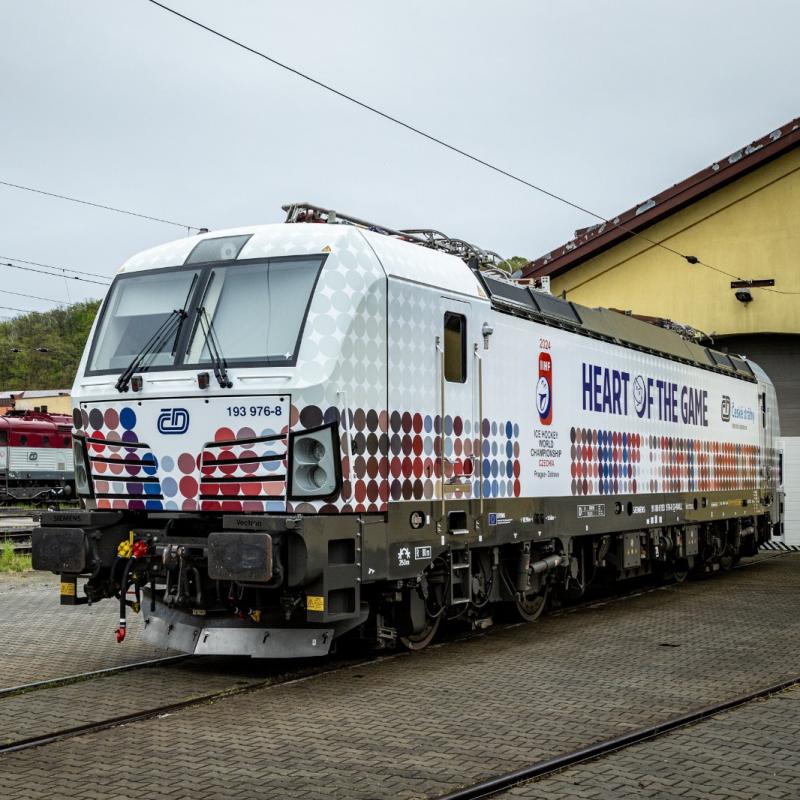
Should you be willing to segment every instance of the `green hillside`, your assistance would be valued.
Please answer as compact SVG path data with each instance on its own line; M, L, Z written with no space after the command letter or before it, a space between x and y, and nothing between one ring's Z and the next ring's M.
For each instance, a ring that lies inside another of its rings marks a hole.
M28 314L0 323L0 391L47 389L70 389L92 324L101 301L89 301L45 312Z

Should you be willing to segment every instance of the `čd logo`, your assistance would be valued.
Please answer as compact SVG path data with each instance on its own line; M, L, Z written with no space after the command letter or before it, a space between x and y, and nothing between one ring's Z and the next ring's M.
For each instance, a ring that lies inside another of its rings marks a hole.
M176 407L174 408L162 409L158 418L157 425L158 431L163 434L183 434L188 430L189 424L189 411L184 408Z

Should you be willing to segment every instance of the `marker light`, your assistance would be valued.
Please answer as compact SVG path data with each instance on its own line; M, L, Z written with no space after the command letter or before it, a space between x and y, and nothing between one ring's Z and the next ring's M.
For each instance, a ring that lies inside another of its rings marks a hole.
M338 451L338 431L335 423L320 428L291 435L291 478L290 495L295 498L326 498L336 493L340 486L340 460L334 456Z
M85 447L83 439L79 438L73 438L73 447L74 473L77 493L81 495L92 495L92 490L91 481L87 469L87 460L85 456Z

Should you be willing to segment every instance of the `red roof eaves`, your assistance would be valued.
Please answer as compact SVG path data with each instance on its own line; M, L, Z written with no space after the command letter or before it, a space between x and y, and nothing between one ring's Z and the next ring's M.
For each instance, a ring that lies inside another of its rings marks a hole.
M642 203L624 212L613 219L579 231L579 236L528 264L523 270L523 277L557 276L633 235L619 225L638 233L701 198L800 145L800 116L781 127Z

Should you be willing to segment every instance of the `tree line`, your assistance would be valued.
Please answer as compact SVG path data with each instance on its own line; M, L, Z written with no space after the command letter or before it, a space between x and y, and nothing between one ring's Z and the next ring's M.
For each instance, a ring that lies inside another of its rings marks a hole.
M100 300L92 300L43 312L32 312L0 323L0 391L47 389L71 389L80 359L93 322L100 304Z

